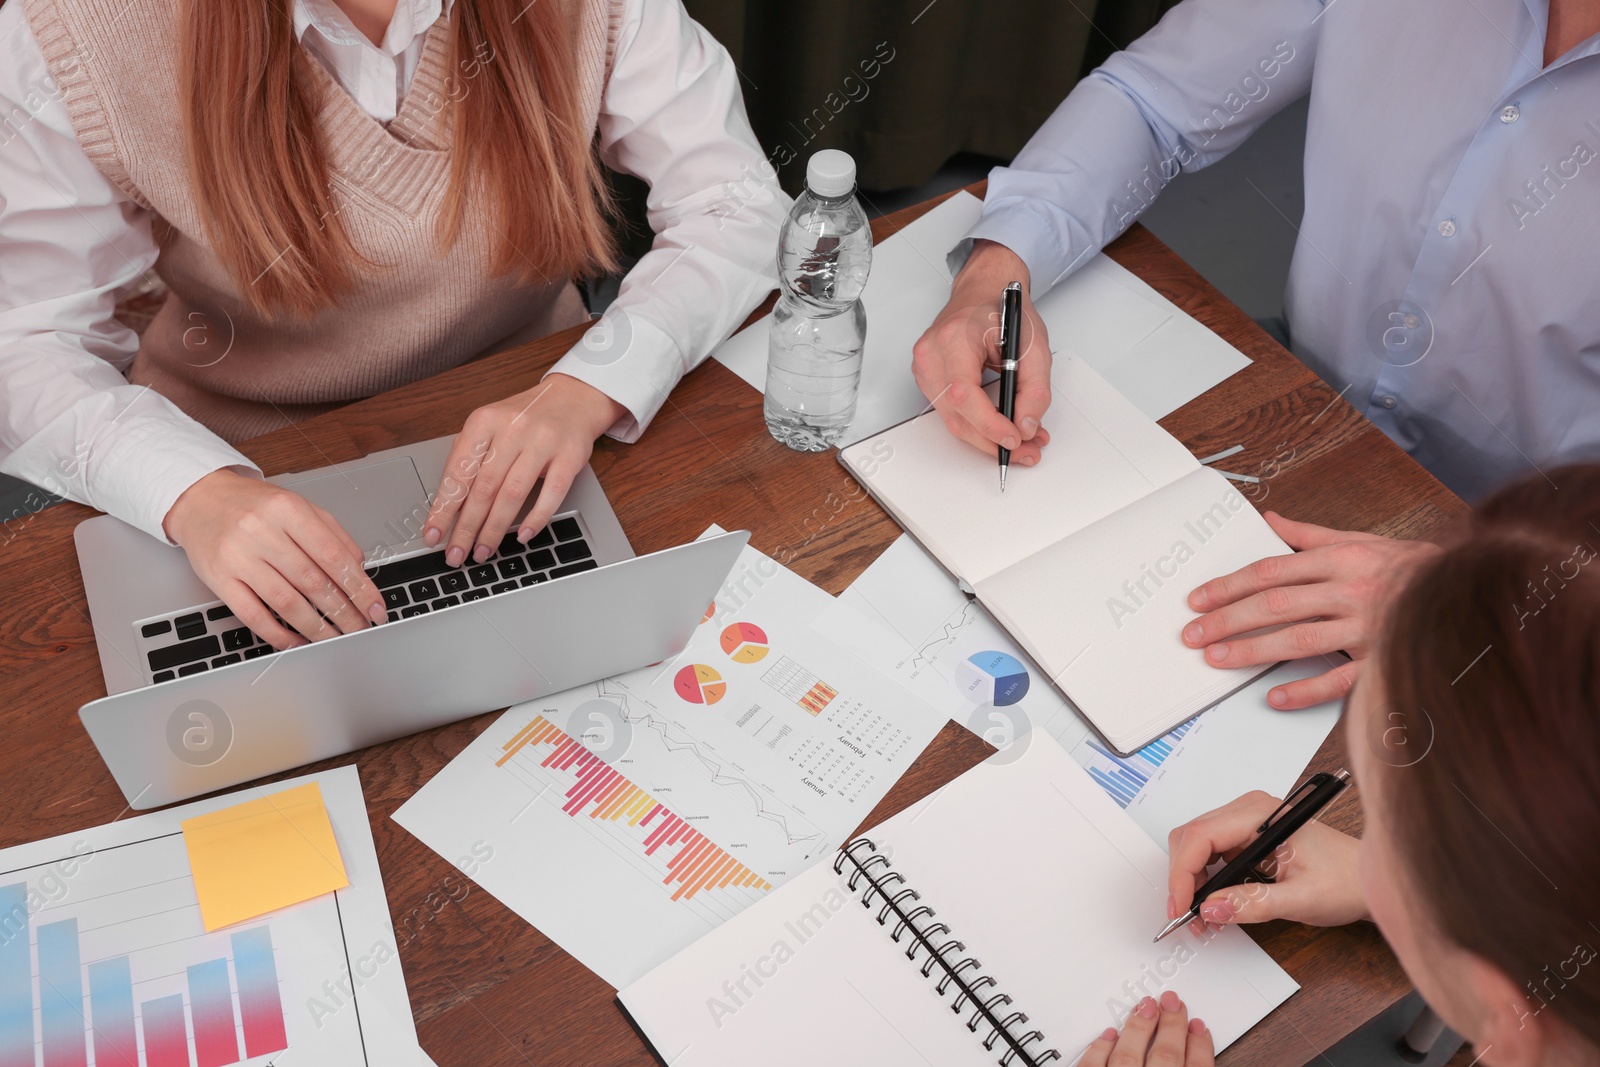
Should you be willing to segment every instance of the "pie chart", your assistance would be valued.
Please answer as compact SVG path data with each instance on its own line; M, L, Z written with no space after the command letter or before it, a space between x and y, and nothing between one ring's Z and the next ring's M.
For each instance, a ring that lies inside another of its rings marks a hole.
M681 669L674 678L674 690L685 701L696 704L716 704L726 693L728 687L716 670L709 666L701 664L692 664Z
M1018 703L1028 692L1030 680L1027 670L1017 658L1004 652L991 650L972 654L959 664L955 673L955 684L967 698L977 704L992 704L996 706L1006 706Z
M767 636L761 628L749 622L739 622L729 626L722 631L720 639L722 648L734 661L742 663L754 663L765 657L769 650Z

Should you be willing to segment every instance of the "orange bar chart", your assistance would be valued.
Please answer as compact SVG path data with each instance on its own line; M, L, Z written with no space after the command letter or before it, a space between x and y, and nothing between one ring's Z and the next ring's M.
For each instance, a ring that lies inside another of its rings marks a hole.
M565 793L562 811L575 818L587 812L587 817L644 833L636 842L646 857L659 857L667 863L663 884L673 887L672 900L689 900L701 891L742 886L765 892L773 887L645 791L542 716L535 717L502 746L503 754L495 763L501 768L526 749L540 768L574 776Z

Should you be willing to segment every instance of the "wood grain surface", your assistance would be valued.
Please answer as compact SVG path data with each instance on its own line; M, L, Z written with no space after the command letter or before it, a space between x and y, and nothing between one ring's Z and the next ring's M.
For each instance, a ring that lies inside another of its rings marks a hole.
M654 1059L613 1001L614 990L388 818L394 810L494 719L486 714L296 771L355 763L360 771L421 1043L442 1067L535 1064L646 1065ZM856 489L832 454L800 455L775 443L763 427L760 395L720 365L709 361L684 379L638 445L600 441L591 462L637 552L648 552L691 540L710 523L752 530L752 543L831 593L839 593L901 532L879 507ZM1199 456L1242 443L1229 469L1266 475L1257 503L1301 520L1404 537L1428 537L1466 507L1142 227L1137 226L1108 249L1109 254L1252 358L1252 365L1162 421ZM0 572L9 576L0 621L0 803L6 813L0 847L79 829L128 815L124 801L76 718L76 708L104 692L71 532L92 510L67 503L0 527ZM1250 931L1303 989L1220 1057L1223 1064L1277 1067L1305 1063L1400 998L1410 986L1376 931L1367 923L1329 931L1273 922ZM242 449L271 474L351 460L372 451L454 432L473 408L530 387L579 334L575 329L255 439ZM992 750L952 722L863 824L869 826L950 780ZM1326 817L1341 829L1359 829L1359 799L1352 789ZM937 199L877 221L873 233L880 240L938 203ZM1343 763L1337 731L1312 763L1329 770Z

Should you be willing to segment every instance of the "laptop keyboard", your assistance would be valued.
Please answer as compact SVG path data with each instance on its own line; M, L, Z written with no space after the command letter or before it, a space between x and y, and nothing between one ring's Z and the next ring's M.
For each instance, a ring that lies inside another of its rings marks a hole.
M514 531L503 538L496 555L481 565L470 562L458 569L446 564L444 548L367 569L383 597L390 623L593 569L599 567L576 512L556 517L525 546L517 542ZM145 656L151 681L157 683L274 654L276 650L243 625L226 605L218 602L135 623L141 653Z

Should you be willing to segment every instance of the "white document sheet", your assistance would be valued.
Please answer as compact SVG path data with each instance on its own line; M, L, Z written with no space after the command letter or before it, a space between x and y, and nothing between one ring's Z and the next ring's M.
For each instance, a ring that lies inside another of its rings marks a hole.
M1054 737L1070 755L1164 850L1170 830L1255 788L1280 797L1291 789L1338 720L1339 705L1332 702L1293 713L1274 710L1265 699L1270 687L1323 672L1333 663L1317 658L1282 664L1204 713L1127 757L1118 756L1097 739L1078 711L1047 680L1042 671L909 535L902 535L838 599L895 631L907 645L893 671L956 721L1002 749L1037 730Z
M833 851L855 829L944 724L947 717L903 688L875 664L893 661L904 645L874 619L822 631L816 621L839 618L835 599L748 547L686 650L672 661L518 706L508 711L394 814L396 821L445 857L465 855L486 844L495 857L475 875L478 883L614 986L633 980Z
M196 1061L196 1029L214 1057L217 1042L233 1041L242 1063L304 1064L319 1067L430 1063L419 1046L357 770L349 766L179 806L0 851L0 885L7 935L0 947L0 968L7 969L7 996L28 988L35 1020L27 1035L61 1026L86 1043L76 1053L53 1052L59 1062L111 1063L125 1047L129 1062L143 1062L152 1036L171 1026L188 1045L186 1062ZM350 886L209 934L204 929L180 824L183 820L309 782L318 783L350 882ZM32 1064L34 1049L26 1048L21 1059Z
M1104 254L1099 254L1039 299L1036 306L1049 331L1052 352L1083 358L1150 419L1160 419L1249 364L1245 356ZM872 271L864 295L868 325L857 414L845 443L858 441L927 410L927 402L910 375L911 348L946 303L951 277L945 257L980 217L982 201L962 191L876 246ZM753 387L764 390L770 316L729 338L712 355Z
M1166 858L1050 738L1039 737L1015 761L989 761L866 834L890 862L871 867L893 894L907 888L920 895L905 907L925 905L948 932L932 934L936 945L954 937L963 944L957 955L982 961L962 974L993 978L981 994L1009 996L1003 1011L1027 1013L1012 1034L1040 1031L1044 1037L1025 1046L1036 1055L1053 1047L1069 1065L1106 1026L1119 1026L1139 999L1171 988L1210 1026L1219 1049L1229 1045L1297 989L1295 982L1237 927L1199 937L1184 929L1157 945L1151 939L1165 923ZM952 994L938 995L939 969L924 979L925 948L908 954L911 934L890 940L897 920L878 925L885 901L858 877L854 886L829 863L815 867L621 992L620 999L665 1061L681 1067L724 1064L925 1063L938 1067L993 1064L1000 1053L983 1048L990 1027L967 1029L975 1009L951 1011Z

